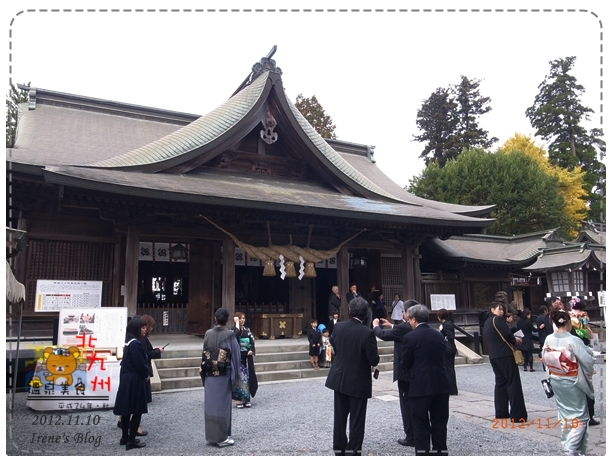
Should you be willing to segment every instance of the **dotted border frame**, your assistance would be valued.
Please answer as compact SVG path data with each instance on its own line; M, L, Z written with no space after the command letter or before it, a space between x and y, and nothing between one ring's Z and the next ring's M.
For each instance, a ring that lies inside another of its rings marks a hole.
M243 8L227 9L223 8L199 9L182 8L170 9L158 8L146 9L142 8L110 9L99 8L81 9L38 8L40 9L27 9L16 12L10 22L9 37L9 82L12 82L12 28L17 18L25 13L583 13L590 14L597 19L600 31L599 46L600 91L599 124L603 131L604 122L603 57L604 48L603 43L603 24L601 18L594 12L586 9L522 8L518 9L508 8L441 8L389 9L385 8L375 9L359 8L351 9L347 8L313 9L306 8L284 9ZM9 162L8 169L8 206L12 206L12 178L10 156L10 150L6 158ZM12 422L13 409L10 409L7 423L9 434L7 444L12 443ZM29 450L21 450L25 454L53 454L57 455L57 451ZM13 305L10 303L8 319L12 321ZM63 455L72 455L81 453L68 451ZM12 377L11 379L9 395L12 399ZM9 221L12 217L12 212L9 208ZM9 364L9 371L12 371L13 364ZM12 257L10 261L12 267L14 258ZM7 359L13 359L11 354Z

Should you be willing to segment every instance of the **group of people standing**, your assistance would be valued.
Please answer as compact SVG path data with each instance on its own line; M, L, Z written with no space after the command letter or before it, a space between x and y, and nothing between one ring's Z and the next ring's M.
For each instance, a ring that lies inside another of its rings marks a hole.
M400 301L397 293L392 308L391 322L358 293L354 283L346 297L349 302L349 320L339 321L340 296L338 286L333 287L329 302L329 343L334 352L334 358L324 386L334 391L333 449L336 455L360 455L364 438L367 402L372 396L372 371L380 361L376 338L394 342L393 381L397 382L404 435L397 443L414 447L416 455L448 455L447 434L450 395L458 395L454 364L457 351L453 324L446 309L436 311L440 326L439 330L429 325L430 309L415 300ZM490 303L490 312L482 331L495 379L494 396L495 418L523 422L528 420L519 369L513 350L520 349L525 353L524 371L533 371L534 339L538 337L541 348L541 360L548 373L558 409L558 419L571 424L562 426L561 443L567 455L586 455L588 437L587 426L600 424L594 418L594 396L592 380L595 362L593 352L588 346L590 336L583 303L576 299L566 309L558 297L550 297L533 324L529 310L524 309L515 327L502 302ZM215 326L205 333L203 350L223 349L229 353L227 368L220 374L206 374L203 381L205 388L205 437L207 442L222 447L235 444L231 434L232 399L238 401L237 408L250 408L258 387L254 366L255 342L252 333L245 325L245 314L237 311L232 330L227 325L230 314L224 307L215 311ZM152 401L150 379L153 374L151 360L162 357L163 347L153 348L148 338L155 322L150 316L134 317L128 322L114 413L120 416L121 443L127 450L146 446L136 437L148 434L140 428L142 415L148 412L147 404ZM308 333L313 369L323 340L314 319L311 328L320 334ZM345 432L349 420L349 435Z
M403 302L402 321L392 324L384 316L372 318L373 330L368 326L368 314L372 311L369 303L356 292L354 284L347 298L352 294L349 304L349 319L337 324L330 339L335 352L335 357L325 385L334 391L334 415L333 448L336 455L360 455L364 437L367 401L372 395L372 369L378 365L379 359L376 337L394 342L394 357L393 380L397 381L400 398L400 408L405 436L397 442L406 446L414 446L416 455L447 455L447 423L449 415L449 395L457 393L454 375L454 329L446 329L442 323L442 331L449 330L443 334L429 325L429 309L414 300ZM450 351L453 351L453 375L449 377L448 368ZM349 433L347 438L346 426L350 416ZM449 336L452 343L452 349L447 345Z
M543 366L547 370L557 406L559 421L569 423L562 426L561 443L567 455L586 455L588 437L587 426L600 424L594 417L594 397L592 379L595 361L592 349L588 347L588 334L579 335L577 329L584 328L584 303L577 301L566 308L558 297L550 297L537 318L534 326L530 321L530 310L523 310L516 328L508 324L511 320L502 303L494 302L490 305L490 314L484 325L483 334L489 350L489 360L495 376L494 402L496 419L512 419L515 423L526 422L528 417L520 377L519 366L514 356L514 349L521 349L524 354L523 371L533 371L534 339L533 329L537 329L541 350L540 354ZM514 335L520 330L521 336Z

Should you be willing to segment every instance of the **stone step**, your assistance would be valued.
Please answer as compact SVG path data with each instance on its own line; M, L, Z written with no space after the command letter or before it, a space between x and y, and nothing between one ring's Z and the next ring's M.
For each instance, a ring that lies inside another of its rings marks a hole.
M289 345L280 345L266 344L266 340L257 343L257 353L254 359L258 381L263 382L304 379L320 377L325 377L330 369L322 368L315 370L311 369L307 344ZM164 359L154 360L161 384L161 390L201 388L202 384L199 375L201 356L201 349L189 349L188 350L168 351L164 353ZM381 372L393 370L393 343L378 342L378 349L380 357L378 368ZM465 364L467 361L465 357L456 356L455 364Z

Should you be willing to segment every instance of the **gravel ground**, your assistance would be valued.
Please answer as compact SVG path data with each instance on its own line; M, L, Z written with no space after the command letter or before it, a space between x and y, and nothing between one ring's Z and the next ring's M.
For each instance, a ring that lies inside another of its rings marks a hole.
M222 448L206 444L204 440L203 389L155 394L148 414L143 416L142 426L149 431L149 435L141 439L148 444L145 448L128 451L119 445L120 431L116 425L117 419L110 410L86 413L61 414L63 426L49 426L53 413L37 413L26 407L26 393L20 393L15 398L15 411L7 412L7 456L70 455L118 456L129 455L235 456L242 455L269 456L332 456L333 392L324 387L324 378L302 381L261 384L251 409L233 409L233 436L236 442L235 446ZM533 433L505 431L501 439L499 431L464 419L451 413L448 428L448 445L450 455L524 456L561 455L560 444L542 444ZM397 445L396 440L403 436L398 402L372 399L368 405L364 454L401 456L414 455L414 450ZM456 367L459 389L491 397L493 388L493 375L489 364ZM541 371L528 373L521 372L526 403L555 408L554 399L547 400L539 382L546 374ZM605 366L597 366L599 370L596 380L596 417L605 419ZM38 436L54 437L60 441L43 442ZM67 425L70 414L73 422L79 416L79 426ZM47 425L39 425L42 415L47 415ZM7 410L11 401L7 393Z

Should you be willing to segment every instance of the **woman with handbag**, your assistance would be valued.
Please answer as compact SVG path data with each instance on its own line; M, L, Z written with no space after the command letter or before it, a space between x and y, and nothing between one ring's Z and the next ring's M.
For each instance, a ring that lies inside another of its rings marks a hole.
M587 397L593 398L594 394L592 380L595 361L591 349L585 346L581 339L571 334L572 326L571 315L565 309L553 309L549 315L551 320L557 328L557 332L551 334L546 338L542 351L542 360L550 375L550 379L558 409L558 420L562 422L561 429L561 440L563 448L567 455L586 455L588 436L587 430L589 418L587 402Z
M520 355L520 351L516 350L515 345L520 345L521 339L514 336L504 318L505 310L502 304L494 301L490 306L490 313L483 327L483 337L489 353L489 360L495 376L494 402L495 408L495 419L513 419L516 424L527 421L527 414L519 371L515 357L515 349ZM510 404L510 412L508 412L508 404Z
M437 317L439 322L441 323L440 330L444 337L445 341L445 353L444 357L445 361L445 365L450 385L450 395L458 395L458 390L454 365L455 365L455 357L457 353L457 349L455 343L454 325L450 320L448 311L443 308L437 311Z
M221 447L233 445L234 441L231 437L232 394L238 383L238 377L240 366L240 348L234 332L226 327L229 316L228 310L224 308L218 308L215 313L216 326L205 333L203 345L203 357L213 357L214 367L206 370L204 382L205 388L204 406L205 418L205 440Z

